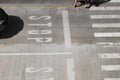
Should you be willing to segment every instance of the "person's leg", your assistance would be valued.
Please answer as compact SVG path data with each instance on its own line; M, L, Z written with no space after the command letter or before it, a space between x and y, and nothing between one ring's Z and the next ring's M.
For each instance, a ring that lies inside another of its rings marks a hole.
M73 6L76 7L77 7L77 0L74 0L74 2Z
M89 3L89 0L85 0L85 7L88 7Z
M86 8L90 8L93 4L93 0L87 0L87 4L85 6Z
M83 0L85 1L85 5L86 4L89 2L87 0Z

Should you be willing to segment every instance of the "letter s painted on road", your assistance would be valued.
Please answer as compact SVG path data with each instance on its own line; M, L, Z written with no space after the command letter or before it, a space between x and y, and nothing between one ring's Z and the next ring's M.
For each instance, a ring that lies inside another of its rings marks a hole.
M43 18L45 20L50 20L51 18L51 16L43 16L39 17L35 16L30 16L29 19L32 20L38 20Z
M48 67L44 67L39 69L34 70L36 69L33 67L28 67L28 69L27 67L25 71L28 73L33 73L43 71L45 73L49 73L53 71L53 68Z

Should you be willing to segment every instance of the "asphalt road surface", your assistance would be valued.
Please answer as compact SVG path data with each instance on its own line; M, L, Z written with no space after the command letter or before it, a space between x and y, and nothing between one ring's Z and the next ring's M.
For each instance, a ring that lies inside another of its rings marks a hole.
M97 7L93 6L89 9L85 9L84 6L78 7L76 8L72 7L72 1L52 1L38 1L29 1L25 3L22 1L17 1L11 0L7 1L1 1L1 6L9 15L9 21L8 26L0 35L0 80L120 80L120 29L120 0L112 0ZM47 3L50 2L50 4Z

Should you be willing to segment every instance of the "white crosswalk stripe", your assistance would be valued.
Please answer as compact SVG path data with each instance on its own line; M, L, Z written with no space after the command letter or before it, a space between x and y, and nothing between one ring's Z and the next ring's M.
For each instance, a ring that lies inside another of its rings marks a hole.
M101 53L100 55L99 53L99 58L104 59L113 59L120 58L120 53Z
M101 67L102 71L120 71L120 65L102 65Z
M103 30L105 32L95 31L94 33L94 37L100 40L95 43L98 45L120 45L120 42L116 41L118 42L112 41L112 38L114 40L116 39L117 41L120 36L120 32L118 30L119 30L120 26L120 14L118 13L120 10L120 6L116 5L117 6L113 6L111 5L112 3L116 4L120 3L120 0L111 0L107 3L109 4L109 3L111 4L108 6L104 5L106 6L92 7L88 10L92 12L94 12L90 15L90 19L96 22L94 23L93 21L92 26L92 28L96 30L97 28L97 30L105 29L106 31L106 32ZM109 60L117 59L118 61L120 58L120 54L119 52L111 53L100 52L98 55L98 58L103 61L105 61L105 63L109 62ZM108 66L107 64L101 65L101 70L104 72L102 73L107 72L107 73L104 74L109 74L108 72L113 72L113 71L115 72L120 71L120 64L114 65L113 65L112 61L110 65L110 62ZM118 77L117 78L113 76L111 77L113 78L107 76L106 78L106 76L102 79L107 80L120 80L120 78L119 78L120 76L116 76ZM104 12L100 14L96 14L101 11L102 11ZM110 31L113 29L117 31L112 32L114 31ZM103 20L105 21L101 23L100 21ZM109 37L111 40L109 41L108 42ZM108 13L111 12L113 13ZM114 20L115 22L112 21ZM115 29L119 29L117 30Z
M120 32L95 32L94 35L96 37L120 37Z
M94 28L120 28L120 23L93 23L92 26Z
M117 15L92 15L90 16L92 20L93 19L120 19L120 15L119 15L115 14Z
M120 80L120 78L104 78L104 80Z
M107 41L109 42L98 42L95 44L100 45L114 45L112 44L116 45L120 45L120 42L111 42Z
M108 7L92 7L88 10L93 11L106 10L114 10L112 11L120 10L120 6L110 7L112 6Z
M113 45L115 43L111 42L98 42L95 44L100 45Z
M115 2L120 2L120 0L112 0L109 2L114 2L117 3Z

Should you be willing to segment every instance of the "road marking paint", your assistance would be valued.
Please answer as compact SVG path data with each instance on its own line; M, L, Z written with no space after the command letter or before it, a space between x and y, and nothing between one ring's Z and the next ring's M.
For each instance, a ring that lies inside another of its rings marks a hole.
M62 13L63 21L63 25L64 35L65 47L67 48L71 48L72 47L71 40L70 28L69 21L68 11L66 10L65 9Z
M120 17L120 15L91 15L90 18L93 19L119 19Z
M36 38L27 38L27 40L37 41L35 42L40 43L46 42L44 43L49 43L53 41L53 38L49 37L43 38L40 37Z
M27 30L28 34L36 35L41 34L52 34L52 30L28 30L28 32Z
M96 23L91 25L93 26L91 27L96 28L120 28L120 23Z
M120 80L120 78L104 78L104 80Z
M29 16L29 20L35 20L33 21L41 19L46 20L51 20L52 18L53 17L47 15L45 16L39 16L41 17L35 16Z
M98 42L95 44L100 45L112 45L116 43L112 42Z
M120 0L112 0L109 2L120 2Z
M0 53L0 56L34 56L45 55L43 56L52 55L71 55L73 53L71 52L58 52L54 53Z
M104 53L97 55L100 57L98 58L105 59L115 59L113 58L117 59L115 58L120 58L120 53Z
M115 6L117 7L92 7L88 10L93 11L106 10L120 10L120 6Z
M67 73L68 79L66 80L75 80L75 72L73 71L74 67L74 60L72 59L67 59Z
M108 33L104 32L99 33L95 32L94 35L96 37L120 37L120 32L106 32Z
M49 67L43 67L39 69L35 69L35 67L27 67L25 70L25 72L30 73L34 73L42 71L45 73L49 73L54 71L53 68Z
M2 8L75 8L72 6L5 6L1 5ZM85 6L78 6L80 7L76 7L79 8L85 8Z
M120 45L120 42L98 42L95 44L100 45Z
M120 65L102 65L101 67L102 71L119 71L120 69Z
M52 23L42 24L37 24L39 23L35 24L36 23L32 24L28 24L28 26L46 26L51 27L52 25Z

